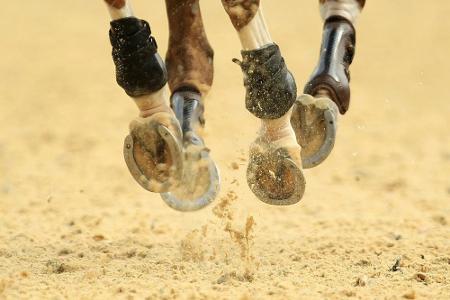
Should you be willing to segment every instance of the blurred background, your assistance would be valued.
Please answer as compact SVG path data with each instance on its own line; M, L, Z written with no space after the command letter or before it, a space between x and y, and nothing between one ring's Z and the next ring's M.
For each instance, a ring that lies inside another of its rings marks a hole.
M0 298L65 297L105 298L118 294L131 297L202 298L338 298L354 296L365 298L419 297L441 299L450 298L450 128L450 59L450 3L446 1L369 0L357 23L356 57L352 66L352 98L349 112L340 119L337 144L331 157L319 167L306 171L307 191L301 203L292 207L271 207L259 202L247 188L245 173L248 145L255 138L259 123L245 110L241 71L230 59L241 56L239 40L219 1L200 1L207 34L215 53L215 82L206 103L206 140L221 171L223 191L215 203L228 203L229 218L220 217L213 205L200 212L184 214L170 210L157 195L146 192L136 184L128 172L122 156L122 146L129 122L138 113L133 103L116 84L108 36L109 16L103 1L22 1L2 2L0 31ZM263 8L273 39L278 43L301 91L317 61L322 30L317 1L263 1ZM164 1L133 0L132 4L138 17L148 20L159 45L159 52L164 56L169 36ZM223 229L229 224L241 233L249 216L257 222L251 235L242 243ZM398 259L402 273L390 270ZM366 283L358 287L358 278Z

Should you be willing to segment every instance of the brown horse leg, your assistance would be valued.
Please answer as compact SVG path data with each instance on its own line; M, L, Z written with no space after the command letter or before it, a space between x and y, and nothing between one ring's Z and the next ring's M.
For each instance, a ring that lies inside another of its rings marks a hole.
M169 86L172 92L185 88L190 88L199 92L204 96L208 93L213 81L213 51L208 41L204 28L199 4L199 0L166 0L166 6L169 24L169 41L168 50L166 56L166 63L168 71L169 81Z
M184 211L191 210L197 210L209 204L218 194L220 183L218 171L200 133L204 123L204 99L210 90L213 80L213 51L208 41L204 28L199 4L199 0L166 0L166 7L169 24L169 43L166 58L166 64L168 71L168 81L171 92L171 105L182 128L184 153L184 174L179 187L169 193L163 193L162 197L167 204L175 209Z

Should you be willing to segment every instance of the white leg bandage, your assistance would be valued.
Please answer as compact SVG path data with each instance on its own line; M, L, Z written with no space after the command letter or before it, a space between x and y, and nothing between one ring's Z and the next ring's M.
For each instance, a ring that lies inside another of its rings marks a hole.
M360 14L361 8L360 4L355 0L330 0L320 5L320 11L321 17L325 20L332 16L340 16L345 18L351 22L354 23L359 14Z
M238 31L238 33L242 46L243 50L253 50L261 48L266 45L273 43L264 18L262 11L261 4L256 14L253 18L248 24Z
M296 140L295 136L295 132L294 132L290 122L292 110L291 108L286 114L281 117L277 119L261 119L261 126L259 132L259 136L265 136L268 142L272 142L282 140L287 138L293 141Z
M151 94L138 97L132 98L134 100L140 111L140 116L145 117L150 116L156 113L163 112L171 112L171 110L168 101L169 97L168 96L169 93L167 83L163 88Z
M116 20L129 17L133 17L134 15L132 8L129 2L130 1L126 1L124 6L123 7L119 9L107 4L110 16L112 20Z

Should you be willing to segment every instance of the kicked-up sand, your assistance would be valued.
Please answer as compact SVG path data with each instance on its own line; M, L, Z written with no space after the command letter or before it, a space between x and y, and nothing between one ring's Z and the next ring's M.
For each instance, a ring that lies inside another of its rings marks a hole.
M222 192L214 203L198 213L179 213L166 206L158 195L146 192L130 176L122 156L122 145L130 120L137 115L137 109L115 82L107 32L109 17L102 1L47 1L3 1L0 23L0 299L306 299L450 299L450 89L450 3L444 1L370 0L358 22L356 57L352 66L352 101L350 111L340 119L337 144L331 156L319 167L306 171L307 191L301 203L290 207L272 207L259 202L250 192L245 179L248 146L256 136L258 122L245 110L241 71L230 59L239 56L239 41L219 1L201 1L208 37L215 50L215 84L206 102L205 139L221 171ZM269 27L301 89L316 63L321 39L321 24L316 1L266 1L264 7ZM165 53L168 34L163 1L134 0L134 7L138 16L149 20L160 45L160 53Z

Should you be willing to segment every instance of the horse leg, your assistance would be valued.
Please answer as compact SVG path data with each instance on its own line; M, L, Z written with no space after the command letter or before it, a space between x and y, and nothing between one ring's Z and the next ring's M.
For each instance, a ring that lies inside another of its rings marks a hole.
M237 31L242 47L242 61L233 60L240 65L244 75L244 85L246 89L246 108L255 116L262 120L257 139L250 146L250 158L247 173L247 181L252 192L263 202L276 205L287 205L296 203L302 198L305 187L305 180L302 172L301 151L290 123L292 106L296 99L297 91L294 78L287 68L278 46L273 41L266 25L261 6L260 0L222 0L223 5L233 25Z
M167 191L177 185L182 175L182 153L181 142L182 136L180 126L173 112L169 107L166 94L167 72L163 61L157 52L157 45L147 22L139 19L134 16L129 0L105 0L112 20L109 33L112 46L112 54L116 69L116 81L134 101L140 110L140 116L130 123L130 134L126 137L124 145L124 154L127 165L134 178L141 186L150 191L159 193Z
M168 50L166 56L166 64L168 69L169 79L169 85L172 93L182 89L188 89L195 90L200 93L205 97L210 90L213 80L213 59L214 53L209 43L204 29L201 12L199 4L199 0L166 0L166 6L169 25L169 41Z
M316 166L325 160L332 151L336 136L338 111L343 114L348 110L350 98L350 89L349 84L350 76L349 67L353 59L355 46L355 30L353 25L365 4L365 0L320 0L320 12L324 22L323 36L319 62L304 89L304 94L297 100L293 110L291 121L297 136L298 143L302 146L302 155L304 168L310 168Z
M130 2L126 0L103 0L106 2L109 13L112 20L118 20L124 18L134 17L134 13L132 8Z
M168 72L168 81L171 92L170 103L182 128L183 138L183 145L185 153L184 160L184 173L180 186L168 193L162 194L162 198L173 208L184 211L200 209L210 203L218 194L220 183L217 167L211 157L200 134L201 130L204 126L204 99L211 87L213 79L213 51L208 42L204 28L199 4L199 0L166 0L166 6L169 25L169 43L166 58L166 64Z
M321 16L324 21L333 16L339 16L346 19L353 24L356 20L365 5L366 0L319 0L319 7Z

